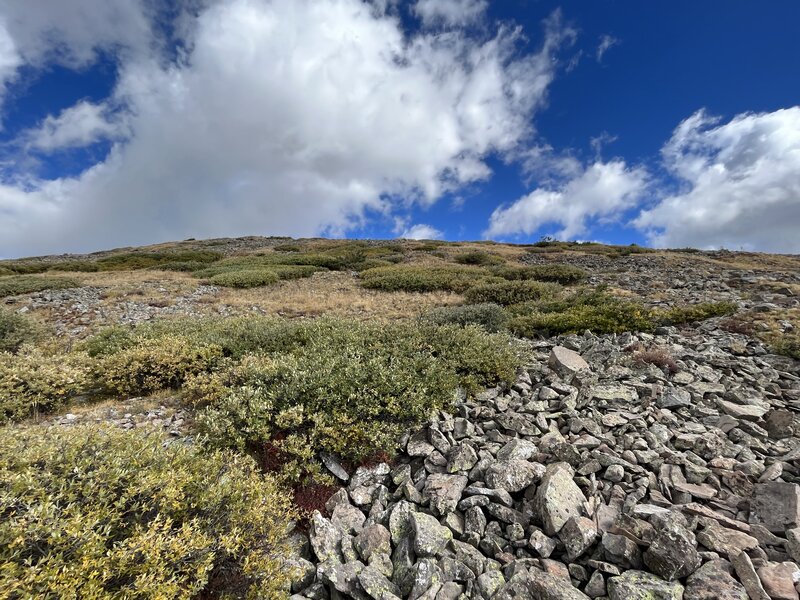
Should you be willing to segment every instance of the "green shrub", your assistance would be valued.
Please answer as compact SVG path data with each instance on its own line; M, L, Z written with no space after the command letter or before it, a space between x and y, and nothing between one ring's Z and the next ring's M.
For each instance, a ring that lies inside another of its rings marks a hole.
M0 277L16 274L14 273L16 272L8 268L1 266L0 267Z
M56 262L49 266L48 271L79 272L96 272L100 270L98 265L96 262L85 260L70 260L66 261Z
M75 280L61 277L56 277L32 275L17 275L0 279L0 297L4 297L32 293L47 290L54 290L79 287L81 284Z
M72 354L53 356L28 348L15 355L8 353L0 353L0 423L20 420L43 413L53 412L61 407L70 399L86 391L89 381L89 370L87 360L80 354Z
M0 352L16 352L23 343L29 343L37 340L41 335L41 328L30 318L18 313L0 307Z
M276 322L276 340L259 356L245 357L242 363L209 375L199 376L189 384L191 395L206 407L198 416L198 422L211 443L258 451L275 446L284 456L285 476L295 481L319 473L313 458L323 449L353 460L361 459L379 450L392 451L399 434L425 421L433 411L450 406L458 384L471 391L513 379L519 359L506 336L488 334L478 327L440 327L411 323L380 325L333 319L320 319L282 327Z
M433 266L411 265L397 265L389 267L381 267L367 270L361 273L362 286L368 289L387 291L427 292L438 291L448 291L462 293L472 286L479 282L490 278L489 274L479 268L471 266Z
M717 302L713 303L703 303L674 307L657 313L657 318L661 324L670 325L678 325L700 321L715 317L733 315L737 310L737 305L732 302Z
M561 264L548 264L546 265L524 266L514 266L512 265L495 267L490 269L491 273L496 276L509 280L533 280L559 283L563 285L568 285L584 281L587 277L589 273L580 268L569 265Z
M1 264L2 268L9 271L14 274L39 274L45 272L53 264L42 261L30 261L32 260L18 261L6 261Z
M472 304L485 303L493 303L505 306L517 304L537 299L557 296L561 292L561 287L555 284L532 281L500 281L477 285L466 291L465 296L467 302Z
M210 278L209 283L219 286L237 288L250 288L271 285L279 281L279 277L274 271L268 270L243 270L225 273L221 273Z
M462 326L471 325L478 325L490 332L497 332L503 330L509 318L508 314L501 306L491 303L484 303L470 305L441 307L433 309L423 316L423 320L437 325L445 325L452 324Z
M182 272L193 272L204 268L208 265L206 263L195 261L173 261L169 262L161 263L150 268L154 270Z
M115 254L97 260L96 263L100 271L121 271L136 270L156 267L160 265L169 263L196 262L206 264L215 262L221 259L223 255L217 252L207 251L171 251L167 252L128 252Z
M276 252L301 252L303 248L299 245L295 244L280 244L273 247Z
M2 431L0 442L0 593L4 598L163 599L214 597L279 599L287 597L290 576L286 533L294 514L287 495L272 478L261 475L250 458L217 452L201 454L196 447L174 444L165 447L159 436L86 426L47 429L41 426Z
M549 336L567 333L579 333L588 329L595 333L620 333L628 331L650 331L655 327L652 312L639 303L621 299L608 295L602 290L594 290L590 292L579 292L560 300L535 302L513 307L513 311L517 316L510 321L509 327L513 332L524 337Z
M783 334L773 338L773 342L769 345L772 351L777 354L800 360L800 336L796 335L789 335Z
M197 342L186 337L168 334L155 338L139 340L137 344L126 347L99 360L94 367L94 378L106 391L128 395L144 395L163 389L178 389L187 378L209 370L222 356L222 349L217 346Z
M467 265L474 265L481 266L501 264L505 262L503 258L494 254L481 251L471 251L458 254L452 259L457 263Z

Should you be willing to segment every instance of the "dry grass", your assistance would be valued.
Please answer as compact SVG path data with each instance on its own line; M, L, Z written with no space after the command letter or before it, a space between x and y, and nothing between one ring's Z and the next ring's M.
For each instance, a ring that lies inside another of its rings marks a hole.
M461 302L461 296L443 292L421 294L397 292L389 294L360 288L358 279L348 273L338 272L316 273L312 278L282 282L273 286L243 290L221 290L217 297L218 302L230 306L239 313L257 309L268 314L276 314L289 317L316 316L323 314L382 320L392 320L413 317L432 308L451 305Z

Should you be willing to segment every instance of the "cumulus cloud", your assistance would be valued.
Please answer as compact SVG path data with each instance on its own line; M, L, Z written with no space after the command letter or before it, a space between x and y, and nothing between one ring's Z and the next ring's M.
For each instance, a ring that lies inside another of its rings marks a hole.
M444 238L444 233L441 231L427 224L416 224L407 228L398 236L400 239L419 240L435 240Z
M385 15L359 0L219 0L202 9L196 17L183 13L184 50L171 62L159 53L137 51L132 59L120 50L119 78L112 102L125 107L130 135L114 144L108 157L75 178L47 181L30 180L14 188L16 177L6 173L0 193L0 255L77 250L168 239L250 233L303 235L340 234L363 222L368 212L391 214L399 201L431 204L445 193L490 176L487 155L512 153L532 134L531 118L543 102L555 72L554 54L569 35L554 19L548 22L545 39L539 52L523 54L518 50L522 32L502 27L481 41L456 29L445 34L404 31L399 18ZM87 59L98 46L89 34L67 41L63 56ZM91 139L54 125L48 139ZM119 34L116 44L141 47L138 34L129 39ZM107 3L123 14L126 1ZM111 33L97 33L94 40L112 39ZM100 124L92 135L109 133ZM77 114L86 108L73 107L66 114Z
M531 235L547 225L561 227L554 235L561 239L574 239L587 233L590 225L614 221L626 211L636 206L647 188L648 174L643 167L629 167L621 159L605 162L595 162L558 187L539 188L507 206L501 206L492 213L488 227L484 234L487 238L503 238L520 234Z
M87 146L104 139L109 139L121 136L123 131L124 125L118 115L114 115L106 104L96 104L86 101L82 101L77 104L64 110L56 117L50 115L35 129L25 132L22 136L30 148L44 152L51 152L63 149Z
M634 224L647 232L652 244L663 247L718 247L755 249L769 251L800 252L800 106L768 113L741 113L726 124L700 110L680 124L662 151L665 167L684 183L679 192L667 196L639 215Z
M487 0L418 0L414 7L414 11L425 26L462 26L476 22L483 16L488 6Z

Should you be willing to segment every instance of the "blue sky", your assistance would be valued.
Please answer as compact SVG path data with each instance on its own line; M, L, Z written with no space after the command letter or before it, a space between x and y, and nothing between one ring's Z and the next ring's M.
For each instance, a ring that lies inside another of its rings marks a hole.
M0 257L99 249L194 237L261 235L491 239L525 242L549 235L561 238L674 247L686 246L800 252L800 49L796 39L800 5L792 0L703 2L472 0L183 0L167 4L158 0L4 0L0 14Z

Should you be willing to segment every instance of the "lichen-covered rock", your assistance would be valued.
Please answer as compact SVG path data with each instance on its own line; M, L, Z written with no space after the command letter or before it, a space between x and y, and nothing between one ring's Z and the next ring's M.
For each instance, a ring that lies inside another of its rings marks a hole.
M428 501L431 508L438 515L443 516L456 509L462 493L468 482L467 477L462 475L432 474L427 477L423 493L423 498Z
M498 461L490 465L486 471L485 476L486 482L490 487L504 490L511 493L519 492L535 482L539 481L546 471L545 466L538 463L529 462L521 459L510 459Z
M686 577L694 572L701 565L701 559L696 546L695 536L691 531L675 523L669 523L659 531L643 556L644 563L652 572L669 581Z
M554 535L558 533L569 518L575 516L581 516L586 499L583 493L573 480L573 469L566 463L555 463L548 466L538 486L533 504L534 512L543 525L543 529L547 535Z
M723 560L713 560L704 564L691 575L687 579L683 600L748 600L748 595L743 585L737 581L731 574L731 565Z
M433 516L423 513L411 513L410 518L414 534L414 550L420 556L427 557L440 555L453 537L452 531L448 528L441 525Z
M682 600L685 588L677 581L669 582L653 574L636 570L629 570L619 576L610 578L607 583L609 600Z

